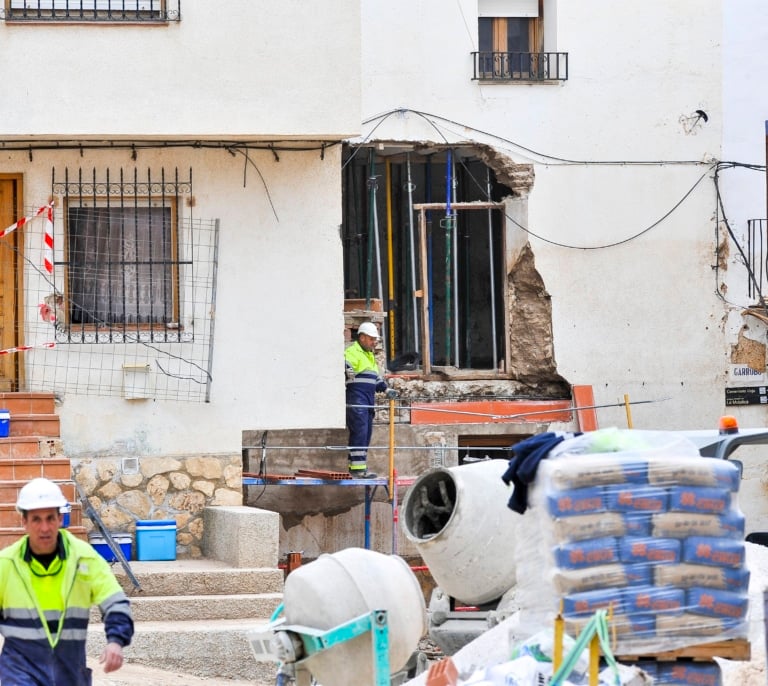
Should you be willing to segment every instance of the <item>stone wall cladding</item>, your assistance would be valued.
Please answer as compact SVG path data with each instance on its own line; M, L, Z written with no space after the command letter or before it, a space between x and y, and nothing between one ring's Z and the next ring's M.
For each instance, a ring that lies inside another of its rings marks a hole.
M209 506L238 506L243 504L242 479L242 459L240 455L196 455L186 456L134 458L138 465L138 471L123 469L124 460L115 457L101 458L97 457L72 460L73 478L83 489L108 530L117 533L130 533L135 536L136 520L175 520L177 528L176 553L178 558L198 558L203 556L203 509ZM96 527L88 518L83 517L84 526L90 531Z

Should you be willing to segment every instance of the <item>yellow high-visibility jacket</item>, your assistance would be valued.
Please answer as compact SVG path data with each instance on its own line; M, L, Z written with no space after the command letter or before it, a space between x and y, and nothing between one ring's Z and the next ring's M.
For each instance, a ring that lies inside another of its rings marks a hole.
M0 683L4 686L24 685L57 686L86 686L91 683L90 671L86 666L85 648L90 608L98 604L103 616L107 641L128 645L133 635L133 623L129 601L104 558L88 544L62 529L60 533L56 557L46 570L29 552L27 535L0 552L0 633L5 638L0 659Z

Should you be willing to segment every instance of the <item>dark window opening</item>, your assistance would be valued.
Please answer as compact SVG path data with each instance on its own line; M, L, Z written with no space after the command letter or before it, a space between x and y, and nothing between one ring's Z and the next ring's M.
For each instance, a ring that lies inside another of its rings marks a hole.
M68 299L70 305L69 320L72 325L88 324L101 325L124 324L165 324L178 320L175 296L178 290L174 275L176 264L171 207L67 207Z
M481 160L440 151L428 155L413 153L384 156L375 154L373 149L346 150L343 190L343 220L344 276L345 298L369 302L380 299L387 314L382 339L390 370L397 371L399 360L411 361L420 354L423 324L419 294L422 273L428 281L430 358L432 366L496 372L504 368L506 345L504 333L505 310L504 217L501 211L482 210L458 212L426 211L426 264L420 261L418 213L410 211L414 204L436 202L445 203L448 195L451 203L489 200L497 202L512 192L497 181L494 174Z
M503 434L505 435L458 436L458 459L459 465L490 459L501 459L508 460L512 458L511 447L515 444L529 438L530 434Z

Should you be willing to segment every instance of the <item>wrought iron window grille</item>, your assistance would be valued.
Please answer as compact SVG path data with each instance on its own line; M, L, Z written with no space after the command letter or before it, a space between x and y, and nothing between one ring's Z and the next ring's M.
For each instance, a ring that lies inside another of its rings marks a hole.
M0 12L0 18L7 22L56 22L162 24L181 21L181 0L4 0L4 5Z
M139 179L138 170L127 176L122 168L115 179L108 169L100 179L95 169L87 176L81 168L72 179L69 168L64 168L64 179L57 179L54 168L52 194L60 201L64 218L64 259L54 260L57 291L61 296L60 310L57 314L56 342L79 343L185 342L195 340L190 303L184 302L194 288L193 250L195 237L181 226L179 215L192 191L191 168L188 179L181 180L177 169L170 179L163 168L155 179L148 169L145 179Z
M507 82L514 81L531 82L554 81L564 81L568 79L568 52L472 52L473 62L473 73L472 80Z

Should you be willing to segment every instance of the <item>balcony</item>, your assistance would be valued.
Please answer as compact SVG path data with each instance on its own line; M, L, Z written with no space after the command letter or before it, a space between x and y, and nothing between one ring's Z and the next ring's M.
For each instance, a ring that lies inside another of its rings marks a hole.
M7 22L108 23L123 23L162 24L174 21L180 21L180 0L4 0L4 5L0 11L0 18Z
M761 306L765 305L768 288L765 287L768 280L768 219L749 219L748 223L746 241L746 245L742 246L742 251L748 272L747 289L747 297Z
M501 82L528 82L565 81L568 77L568 53L554 52L531 53L525 52L473 52L473 80Z

